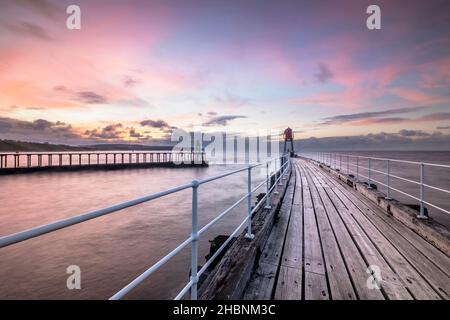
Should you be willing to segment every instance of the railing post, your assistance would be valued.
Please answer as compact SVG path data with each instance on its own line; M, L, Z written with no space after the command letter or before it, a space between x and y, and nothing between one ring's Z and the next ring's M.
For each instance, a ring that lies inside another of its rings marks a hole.
M245 236L247 239L251 240L255 237L253 236L251 226L252 222L252 188L251 171L252 167L250 165L248 168L248 190L247 209L247 232Z
M350 174L349 163L350 160L348 159L350 159L348 154L347 156L347 175L349 175Z
M359 158L357 155L356 162L356 179L359 180Z
M197 295L198 273L198 189L199 183L197 180L193 180L192 183L192 231L191 236L192 236L191 259L191 281L193 282L191 288L191 300L197 300Z
M371 184L371 158L369 158L368 161L368 189L372 189Z
M422 219L426 219L428 217L425 215L424 200L424 164L422 163L420 163L420 212L418 218Z
M387 195L385 199L387 200L391 200L390 193L390 170L391 172L390 167L390 160L387 160Z
M274 160L275 164L274 179L274 185L275 185L274 189L274 193L275 195L279 194L278 189L278 185L279 185L277 181L278 167L277 159Z
M343 155L339 154L339 171L342 171L342 156Z
M269 174L269 161L267 161L266 164L266 189L265 187L266 195L266 202L265 209L271 209L270 200L270 196L269 192L270 186L269 188L270 183Z
M278 185L281 186L283 186L282 178L283 166L282 168L282 163L281 159L283 158L280 158L280 167L278 171L278 177L279 181Z

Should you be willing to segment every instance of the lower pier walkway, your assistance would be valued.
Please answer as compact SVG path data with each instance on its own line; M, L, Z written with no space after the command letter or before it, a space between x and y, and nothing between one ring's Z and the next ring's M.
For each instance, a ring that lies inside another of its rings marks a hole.
M264 246L258 262L244 291L243 299L303 299L310 300L323 299L327 300L352 299L448 299L450 292L450 259L448 255L427 241L397 219L389 215L376 204L348 185L310 161L302 159L292 159L293 173L277 219Z

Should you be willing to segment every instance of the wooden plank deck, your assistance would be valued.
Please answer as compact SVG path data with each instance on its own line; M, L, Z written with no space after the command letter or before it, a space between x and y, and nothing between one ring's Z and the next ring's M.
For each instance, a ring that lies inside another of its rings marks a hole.
M344 183L307 160L293 159L295 173L290 184L277 221L263 250L257 268L254 272L245 290L244 299L304 299L308 300L325 299L341 300L346 299L400 299L404 300L419 299L449 299L450 291L450 258L399 221L383 212L379 207ZM367 284L370 276L369 265L379 269L381 278L381 290Z

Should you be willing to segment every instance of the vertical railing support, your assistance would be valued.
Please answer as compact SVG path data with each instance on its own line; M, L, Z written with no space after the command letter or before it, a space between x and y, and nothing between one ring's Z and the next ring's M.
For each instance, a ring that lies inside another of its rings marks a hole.
M372 189L371 184L371 158L369 158L368 161L368 189Z
M278 163L276 158L274 161L275 162L274 179L274 185L275 185L274 189L274 193L275 195L279 194L278 189L278 185L279 185L277 181L278 171Z
M390 166L390 160L387 160L387 195L385 199L387 200L391 200L390 193L390 175L391 171Z
M283 182L281 178L282 178L283 166L282 168L282 163L281 159L283 158L280 158L280 168L278 170L278 177L279 181L278 185L281 186L283 186ZM276 159L275 161L277 161ZM277 191L278 193L278 190Z
M425 215L424 200L424 164L422 163L420 163L420 210L418 218L422 219L426 219L428 217Z
M252 186L251 171L252 167L250 165L248 168L248 186L247 207L247 232L245 236L247 239L251 240L255 237L252 233Z
M357 155L356 162L356 180L359 180L359 158Z
M191 290L191 300L197 300L197 295L198 273L198 189L199 183L197 180L193 180L192 183L192 231L191 236L192 236L191 259L191 279L192 283Z
M289 164L290 159L286 156L284 156L284 162L283 160L284 164L283 175L283 180L286 180L288 175L287 172L288 172Z
M271 209L270 200L270 195L269 191L270 187L269 170L269 161L267 161L266 164L266 182L265 186L266 196L266 202L265 209Z
M348 154L347 156L347 175L351 174L350 173L350 168L349 170L350 163L349 165L350 158Z

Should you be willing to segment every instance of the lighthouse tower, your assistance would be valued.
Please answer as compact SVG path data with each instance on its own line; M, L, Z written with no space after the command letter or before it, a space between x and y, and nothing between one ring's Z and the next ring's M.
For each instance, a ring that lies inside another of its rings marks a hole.
M295 153L294 151L293 140L293 131L289 126L288 128L284 130L284 135L283 133L284 139L284 152L282 153L286 154L286 152L289 152L291 157L293 157ZM290 142L290 149L287 144Z

